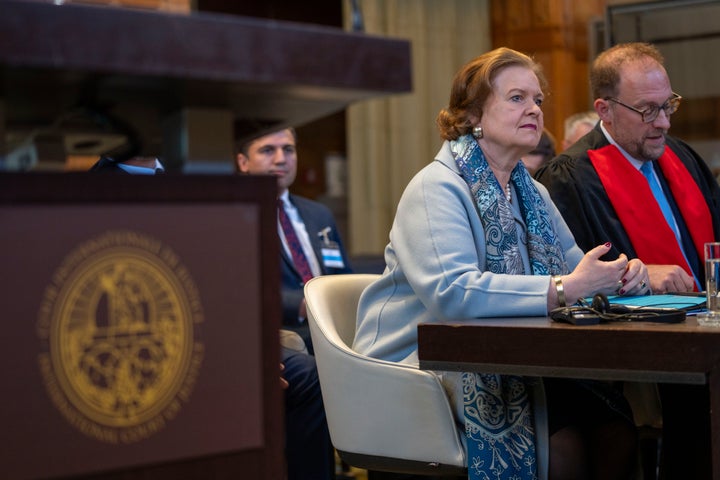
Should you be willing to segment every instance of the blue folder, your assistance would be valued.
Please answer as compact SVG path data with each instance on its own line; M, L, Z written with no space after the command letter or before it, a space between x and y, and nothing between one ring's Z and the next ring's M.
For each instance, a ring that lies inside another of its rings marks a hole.
M699 293L695 294L663 294L636 296L609 296L608 299L611 304L622 304L631 307L674 308L684 310L688 313L692 314L701 312L706 310L706 297L704 293Z

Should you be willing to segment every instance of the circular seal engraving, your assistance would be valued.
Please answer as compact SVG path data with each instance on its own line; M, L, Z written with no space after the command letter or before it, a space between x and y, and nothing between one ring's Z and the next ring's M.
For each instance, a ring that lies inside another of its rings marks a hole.
M133 443L155 434L177 415L190 396L203 358L203 344L197 340L196 325L204 321L198 291L189 273L172 250L154 238L133 231L113 231L87 241L67 255L46 289L39 314L38 331L45 350L39 355L39 364L50 398L66 419L86 435L108 443Z

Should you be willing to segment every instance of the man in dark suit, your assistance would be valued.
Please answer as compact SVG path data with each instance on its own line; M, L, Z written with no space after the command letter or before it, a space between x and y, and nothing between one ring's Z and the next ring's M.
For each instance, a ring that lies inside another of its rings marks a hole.
M240 172L253 175L275 175L278 180L278 197L282 204L279 214L278 230L282 244L281 253L281 280L284 328L298 332L305 341L311 354L312 348L307 322L303 289L305 282L313 276L321 275L351 273L351 267L332 212L324 204L296 195L290 194L288 190L296 178L297 166L296 131L290 127L272 133L242 141L239 145L236 160L237 167ZM283 226L283 215L287 215L292 231L288 232ZM293 247L299 243L301 253ZM294 234L298 239L290 238Z
M312 345L307 321L303 289L305 282L314 276L320 275L348 273L352 271L333 216L329 208L318 202L289 193L288 189L294 182L297 172L296 132L291 127L257 137L246 138L239 143L236 159L237 169L242 173L254 175L275 175L278 180L278 231L281 241L281 289L284 328L297 332L305 342L308 351L312 354ZM322 470L323 463L333 466L334 457L327 430L316 371L308 372L296 382L289 376L296 362L303 358L305 362L314 361L314 357L286 355L292 351L284 347L282 360L286 365L286 378L289 384L289 391L286 397L286 407L288 412L286 452L289 478L305 478L301 470L308 472ZM312 394L313 404L321 407L296 409L290 394L293 388L302 390L304 401ZM307 478L324 478L316 474ZM295 416L289 414L297 410Z

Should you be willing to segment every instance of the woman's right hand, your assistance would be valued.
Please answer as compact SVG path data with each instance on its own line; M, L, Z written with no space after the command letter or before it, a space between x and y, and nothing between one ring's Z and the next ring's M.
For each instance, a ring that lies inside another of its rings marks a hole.
M573 272L563 277L563 282L567 304L573 304L580 298L591 296L597 293L603 293L607 295L614 294L623 286L623 278L628 268L628 257L623 253L614 261L603 261L599 259L608 252L612 246L610 242L596 247L586 253Z

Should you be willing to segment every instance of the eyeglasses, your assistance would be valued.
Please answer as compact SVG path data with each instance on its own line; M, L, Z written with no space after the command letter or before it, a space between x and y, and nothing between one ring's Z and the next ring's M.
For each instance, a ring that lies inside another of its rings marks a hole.
M678 110L682 97L679 95L673 92L672 97L667 100L664 104L660 106L652 104L641 110L628 105L613 97L605 97L604 99L617 103L641 115L643 123L651 123L658 117L660 110L664 111L667 118Z

